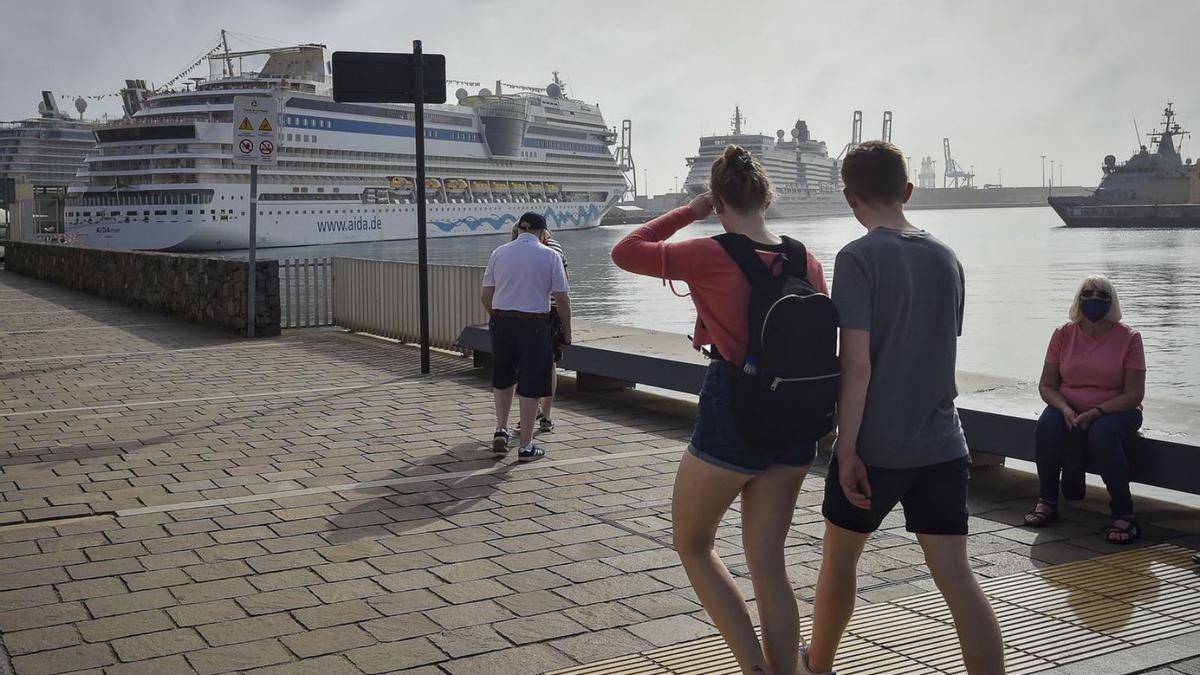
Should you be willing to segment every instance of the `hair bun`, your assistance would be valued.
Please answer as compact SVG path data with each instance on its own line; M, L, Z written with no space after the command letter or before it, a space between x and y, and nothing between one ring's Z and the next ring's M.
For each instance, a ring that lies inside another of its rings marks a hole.
M741 146L730 144L726 148L723 154L723 158L729 166L738 169L749 171L754 168L753 161L753 157L750 152Z

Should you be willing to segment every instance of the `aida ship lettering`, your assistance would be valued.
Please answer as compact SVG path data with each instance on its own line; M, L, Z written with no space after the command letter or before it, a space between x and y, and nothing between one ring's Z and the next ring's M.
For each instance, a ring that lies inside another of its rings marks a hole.
M415 127L411 105L334 103L326 51L321 44L273 49L215 53L209 58L211 75L180 91L149 92L140 81L128 81L123 96L128 118L96 130L97 149L79 171L80 183L70 189L65 213L68 233L83 245L111 248L191 251L246 248L248 244L248 168L231 163L233 96L246 94L273 95L281 102L278 164L260 170L257 246L274 247L416 238ZM593 228L626 191L626 182L609 149L616 141L597 107L567 97L558 76L545 90L525 88L513 94L481 89L475 95L459 88L456 105L426 106L427 214L429 236L458 236L507 232L524 211L537 211L557 230ZM257 72L237 71L237 66L257 57L264 63Z

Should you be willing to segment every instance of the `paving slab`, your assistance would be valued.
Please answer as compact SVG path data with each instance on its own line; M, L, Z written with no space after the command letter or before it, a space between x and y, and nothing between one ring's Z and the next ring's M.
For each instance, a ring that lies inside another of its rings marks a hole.
M418 354L408 347L332 329L288 331L278 338L242 340L0 272L0 292L19 288L29 299L0 308L0 516L0 634L16 672L293 673L538 673L679 643L713 633L670 546L670 492L677 463L690 435L695 403L636 391L578 394L565 377L546 461L528 465L490 457L491 391L463 357L435 352L433 377L420 376ZM1037 490L1034 478L1018 470L993 468L977 470L972 482L970 560L981 577L994 579L1100 556L1106 508L1100 490L1065 511L1063 521L1036 533L1017 526ZM918 547L895 514L866 547L860 589L862 607L909 599L933 587ZM795 594L810 600L820 559L822 472L819 465L803 486L786 554ZM1197 510L1139 497L1150 543L1197 547ZM1200 672L1182 635L1148 643L1144 659L1131 652L1122 660L1185 673ZM747 598L753 597L741 544L740 510L736 503L718 531L717 546ZM1188 606L1155 605L1156 614L1186 623ZM628 343L628 334L616 327L593 336L615 347ZM989 382L971 382L969 389L987 396Z

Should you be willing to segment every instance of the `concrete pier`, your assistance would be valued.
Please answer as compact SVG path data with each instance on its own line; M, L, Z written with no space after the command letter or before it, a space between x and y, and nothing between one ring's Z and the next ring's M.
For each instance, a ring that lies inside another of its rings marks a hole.
M334 329L287 330L279 337L250 341L0 271L0 628L7 661L18 675L66 673L328 673L501 674L540 673L682 645L714 634L670 548L670 494L676 464L690 434L694 404L624 389L582 394L565 385L553 433L543 436L549 459L529 465L494 460L484 448L493 430L490 387L463 357L436 354L433 377L420 377L416 350ZM1200 574L1181 563L1182 550L1200 548L1200 512L1176 504L1138 499L1146 532L1141 563L1106 564L1139 580L1065 593L1037 585L1040 610L1006 603L999 609L1015 672L1098 673L1200 673L1200 616L1190 608ZM1052 527L1037 532L1016 526L1037 494L1033 477L1004 467L974 472L969 553L976 572L1000 588L1037 570L1073 590L1071 565L1126 550L1106 544L1107 498L1096 488ZM933 584L901 516L895 513L871 541L860 570L860 615L920 613ZM805 484L786 554L796 593L807 615L820 559L822 469L819 465ZM893 657L891 672L961 672L952 655L934 664L887 640L847 653L842 673L873 673L864 658ZM719 532L718 547L747 597L752 597L736 506ZM1130 611L1098 619L1090 608L1120 590ZM953 636L953 626L935 621L927 638L943 646ZM685 664L653 672L690 672Z

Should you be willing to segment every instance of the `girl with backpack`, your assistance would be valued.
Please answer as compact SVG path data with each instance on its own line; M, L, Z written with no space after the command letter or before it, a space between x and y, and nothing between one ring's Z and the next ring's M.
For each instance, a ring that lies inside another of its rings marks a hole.
M745 673L791 675L798 672L799 616L793 588L786 572L784 550L801 484L816 454L816 434L809 428L801 441L787 430L787 421L801 417L792 397L779 406L766 392L786 396L793 379L829 382L836 396L836 376L784 378L772 365L782 358L773 354L787 341L765 339L786 318L783 309L772 315L770 306L782 307L800 298L825 302L832 313L822 266L799 242L771 233L764 220L774 195L763 166L744 149L731 144L711 168L710 191L632 231L612 251L613 262L629 272L688 283L697 313L694 347L710 347L712 359L701 391L694 432L675 478L672 506L673 542L692 586ZM762 644L756 636L746 604L731 575L714 548L718 527L730 504L741 496L742 538L762 628ZM727 233L718 237L666 241L690 224L715 212ZM835 350L836 320L830 330L829 350ZM833 423L825 418L823 435Z

